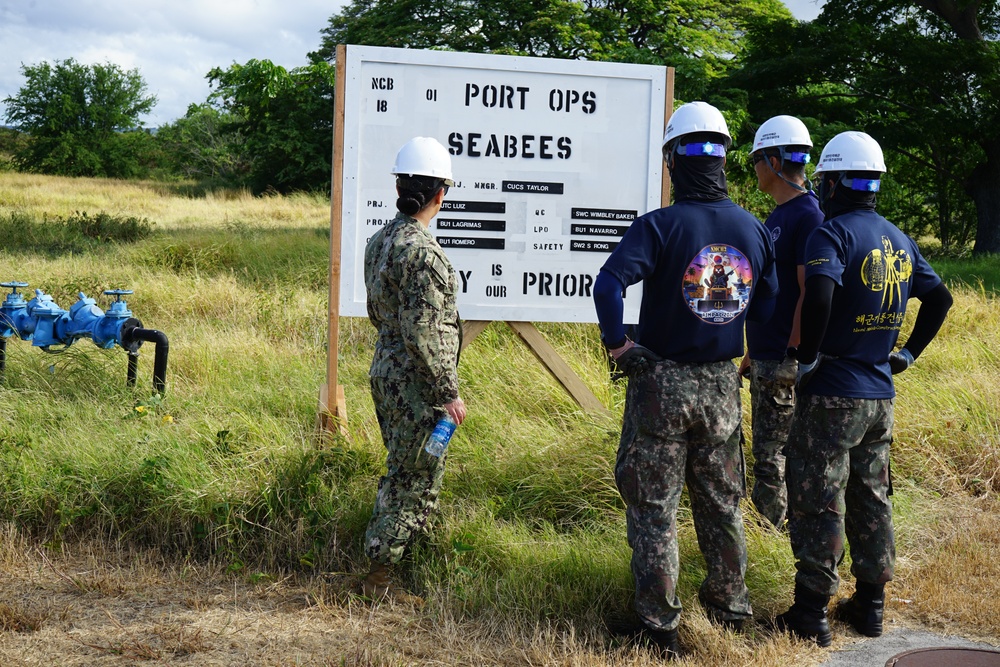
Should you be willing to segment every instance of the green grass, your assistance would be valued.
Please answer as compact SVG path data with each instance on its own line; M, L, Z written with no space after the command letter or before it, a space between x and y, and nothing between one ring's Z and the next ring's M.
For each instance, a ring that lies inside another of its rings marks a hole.
M936 272L950 285L965 285L977 290L984 290L995 295L1000 293L1000 255L982 255L958 259L954 258L942 257L932 258L931 263Z
M314 430L319 387L325 381L328 243L323 202L294 202L296 214L283 214L291 204L275 197L275 217L255 208L254 221L236 223L216 214L215 223L165 224L150 218L153 234L124 243L103 243L57 252L24 246L0 251L0 276L46 290L66 309L81 289L94 296L112 287L135 289L128 305L147 327L162 330L171 339L166 396L151 397L152 349L143 347L137 389L125 388L125 354L80 341L62 354L47 354L23 341L9 341L5 382L0 397L0 515L46 544L95 535L227 564L237 577L252 571L358 572L362 566L361 542L385 456L366 383L375 334L366 320L342 318L338 374L348 397L349 438L318 438ZM470 415L453 440L439 513L432 534L416 548L408 577L417 589L430 593L431 603L457 616L502 618L529 628L544 620L594 629L603 617L629 609L631 590L623 508L612 478L625 387L610 383L595 325L541 323L538 328L611 411L609 415L584 414L508 328L495 322L463 353L460 376ZM935 501L1000 493L1000 387L998 271L987 261L937 261L955 291L956 305L939 338L900 380L893 465L901 562L918 559ZM789 601L793 569L786 537L748 525L750 592L758 613L778 610ZM686 505L679 514L682 564L681 596L686 608L697 608L696 590L705 572ZM172 195L151 191L141 200L143 209L171 210ZM7 206L0 215L44 220L44 211ZM196 217L200 200L181 197L186 217ZM19 196L4 190L0 174L0 202ZM214 211L220 196L203 201ZM127 209L114 214L139 217Z

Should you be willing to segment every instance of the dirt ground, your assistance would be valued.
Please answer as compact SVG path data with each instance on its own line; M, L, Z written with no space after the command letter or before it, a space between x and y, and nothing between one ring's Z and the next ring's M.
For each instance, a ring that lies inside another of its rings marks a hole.
M542 625L528 630L493 619L488 627L480 622L459 622L431 604L423 610L369 602L354 594L357 577L349 574L290 575L278 580L230 573L216 567L168 559L160 551L126 551L100 544L67 544L58 549L40 547L9 531L0 530L0 667L54 666L121 667L127 665L268 666L513 665L622 666L639 667L661 663L647 652L631 646L607 649L604 638L579 636L570 629ZM952 515L935 556L916 566L905 564L887 612L887 623L1000 642L1000 560L994 556L1000 547L1000 516L992 512ZM820 664L830 653L810 644L763 632L735 635L720 632L700 614L691 613L682 624L683 665L803 666ZM861 638L837 627L833 650L848 650Z
M343 665L345 656L356 655L349 663L364 664L365 636L382 633L405 634L405 618L380 609L377 621L371 617L371 609L360 605L332 606L324 603L324 585L321 580L304 586L291 579L250 584L205 567L165 563L152 553L115 553L105 548L80 546L54 554L20 544L21 550L8 543L3 553L0 597L0 665L114 665L153 664L188 665Z
M493 620L489 628L478 622L458 622L430 606L421 610L384 603L376 605L352 594L358 578L344 573L257 581L199 564L170 562L156 552L119 551L100 545L67 545L58 550L39 548L8 532L0 537L0 667L54 666L121 667L127 665L265 666L512 665L569 665L585 667L643 667L661 663L650 652L631 646L607 648L603 639L580 637L571 630L542 626L527 630ZM782 640L754 641L721 633L702 618L683 632L686 644L699 656L688 665L817 665L824 654L819 648Z
M583 651L573 636L553 636L539 629L528 643L496 642L498 628L491 628L486 641L480 629L463 626L433 611L373 604L352 594L357 578L343 573L250 582L251 577L234 575L203 565L170 562L155 552L122 552L98 545L66 545L54 553L8 534L0 537L0 667L53 666L117 667L127 665L267 666L318 665L552 664L554 655L573 655L572 664L608 664L606 655Z

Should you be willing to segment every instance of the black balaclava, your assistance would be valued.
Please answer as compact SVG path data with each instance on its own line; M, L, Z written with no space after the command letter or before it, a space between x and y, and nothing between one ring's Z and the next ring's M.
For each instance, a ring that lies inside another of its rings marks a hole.
M669 154L668 167L676 201L688 200L707 201L718 201L728 198L728 188L724 169L725 159L721 157L709 156L689 156L677 154L676 146L709 142L720 144L728 148L729 140L720 134L708 132L699 132L682 135L675 140ZM673 166L669 167L672 160Z
M820 205L826 219L830 219L854 210L876 210L876 192L851 189L849 183L852 179L879 180L882 174L878 172L868 172L853 171L845 172L823 173L820 191ZM836 186L829 186L828 182L830 178L835 179ZM832 194L828 192L832 188Z

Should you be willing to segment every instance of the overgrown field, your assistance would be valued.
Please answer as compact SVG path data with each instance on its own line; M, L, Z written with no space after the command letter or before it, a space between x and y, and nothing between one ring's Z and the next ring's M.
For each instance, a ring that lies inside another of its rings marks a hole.
M309 196L257 198L231 193L198 194L164 186L1 173L0 178L0 280L30 282L68 310L81 290L107 308L104 289L133 289L127 304L145 326L165 332L171 343L165 396L151 396L152 345L143 348L136 389L125 387L126 354L120 348L104 351L83 339L61 353L47 353L23 341L9 341L0 405L0 515L29 543L50 549L91 539L125 548L153 549L171 562L210 563L242 586L292 573L338 581L328 604L354 606L348 575L364 567L360 544L384 458L366 379L375 334L366 320L342 318L339 373L347 398L350 437L320 437L315 430L318 393L325 375L329 203ZM463 353L460 377L470 415L453 440L439 514L432 534L417 547L409 567L409 583L430 599L423 618L475 624L482 642L523 642L524 663L568 665L566 633L592 649L603 641L603 620L630 609L631 587L623 508L611 477L625 387L610 383L595 325L539 324L539 328L607 407L610 415L584 414L505 325L495 322ZM958 623L965 633L1000 638L1000 568L995 559L1000 478L1000 302L993 287L953 262L947 271L957 302L942 332L911 370L899 377L893 467L899 562L891 609L903 620ZM702 620L695 594L704 570L687 509L681 510L683 642L712 664L794 664L822 652L772 640L762 630L742 639L723 635ZM758 527L747 505L751 595L757 616L768 617L789 603L794 569L786 536ZM351 665L407 662L391 651L348 660ZM536 653L548 633L554 633L550 653Z

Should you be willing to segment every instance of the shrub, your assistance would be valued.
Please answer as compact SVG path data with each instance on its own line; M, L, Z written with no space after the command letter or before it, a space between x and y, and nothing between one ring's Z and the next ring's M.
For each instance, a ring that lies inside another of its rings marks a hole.
M77 212L65 221L65 225L69 228L77 228L84 237L104 242L132 243L147 238L152 234L153 224L146 219L133 216L115 216L102 211L92 218L85 212Z
M14 211L0 217L0 235L4 240L4 248L9 252L29 252L51 255L74 253L97 249L101 245L109 243L134 243L150 236L153 231L153 224L146 219L133 216L117 216L102 212L92 217L85 212L78 212L66 219L59 217L38 219L26 213Z

